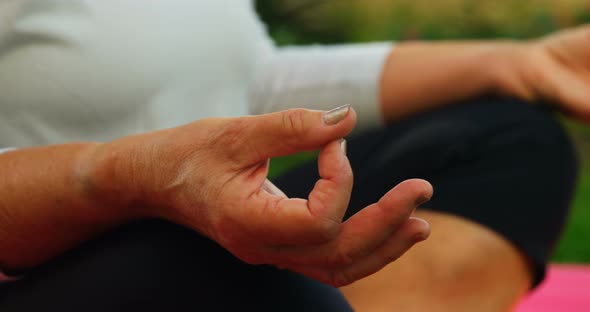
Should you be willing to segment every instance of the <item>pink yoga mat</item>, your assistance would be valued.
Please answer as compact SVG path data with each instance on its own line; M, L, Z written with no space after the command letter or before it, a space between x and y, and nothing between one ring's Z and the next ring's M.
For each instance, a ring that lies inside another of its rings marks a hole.
M536 291L527 296L515 310L515 312L590 312L590 266L560 265L552 265L548 271L547 278L539 287Z

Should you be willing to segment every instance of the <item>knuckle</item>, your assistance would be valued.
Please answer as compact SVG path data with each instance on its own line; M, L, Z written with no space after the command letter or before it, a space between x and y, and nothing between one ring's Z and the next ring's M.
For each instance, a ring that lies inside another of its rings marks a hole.
M248 129L249 125L245 118L237 118L229 122L224 125L223 130L217 138L217 141L229 148L233 147L237 147L238 143L240 142L242 137L244 133Z
M233 151L231 150L238 151L241 147L242 143L242 139L245 133L247 133L250 127L252 126L248 119L244 117L235 118L221 126L219 131L212 136L211 141L218 146L222 147L226 150ZM228 153L231 155L232 153Z
M210 137L210 141L221 151L223 151L223 155L221 155L224 159L228 159L232 162L239 163L244 154L250 154L257 151L250 151L255 147L251 144L245 144L245 137L252 129L255 126L250 117L239 117L237 118L233 118L228 122L224 123L215 134Z
M285 112L282 116L282 125L285 130L287 135L291 138L296 140L300 139L305 136L307 128L306 115L306 111L302 109L290 109Z

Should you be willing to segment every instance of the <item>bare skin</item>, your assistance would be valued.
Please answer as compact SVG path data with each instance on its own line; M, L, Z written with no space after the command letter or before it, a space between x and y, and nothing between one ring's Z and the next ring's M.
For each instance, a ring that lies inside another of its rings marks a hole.
M159 217L187 226L216 241L243 261L253 264L270 264L295 271L335 286L345 285L375 272L400 256L414 244L427 238L430 228L424 220L409 217L417 205L429 199L432 193L432 186L424 180L410 180L400 184L375 203L345 222L341 220L347 207L352 186L352 173L340 139L352 130L356 121L356 114L352 108L344 107L332 114L300 109L258 116L227 119L205 119L185 126L124 138L107 144L76 144L21 150L0 155L0 171L14 174L3 174L0 184L3 193L0 200L0 251L0 266L17 269L37 265L73 246L118 224L141 217ZM321 178L307 199L288 198L267 180L268 158L321 147L319 162Z
M397 45L390 55L384 70L381 83L381 96L382 108L386 121L393 122L401 118L466 99L486 94L499 94L517 97L534 103L544 101L554 103L574 117L585 121L590 119L590 89L587 85L590 81L590 26L584 26L567 30L534 41L417 42L402 43Z
M410 180L402 183L350 220L341 222L350 192L352 172L340 147L340 140L353 129L356 116L351 109L338 123L326 124L322 111L293 110L263 116L228 119L205 119L185 126L125 138L109 143L80 143L25 149L0 155L0 268L20 269L38 265L64 251L123 222L144 217L160 217L188 226L211 238L248 263L267 263L290 269L336 286L347 285L377 271L400 256L415 243L426 238L431 230L427 222L410 216L415 207L432 195L431 185L422 180ZM590 65L587 57L590 53L589 30L583 27L531 42L425 43L402 44L393 51L384 69L381 92L384 116L390 122L462 99L487 93L508 94L534 101L545 99L559 103L561 108L584 120L590 116ZM441 217L425 214L439 228L438 233L458 238L456 249L466 248L467 259L475 255L468 252L471 241L460 241L467 236L485 239L491 249L504 250L506 267L514 271L515 289L508 295L495 292L497 284L490 282L490 297L502 303L517 300L530 279L525 259L500 238L480 227L454 217ZM319 164L322 177L308 199L288 199L266 180L268 158L317 148L322 148ZM452 269L464 263L465 259L444 258L457 250L449 248L443 250L425 244L395 270L387 268L370 279L378 281L380 275L418 272L415 262L441 258L432 268ZM363 288L355 285L346 291L353 304L363 311ZM473 291L465 276L466 283L458 285L456 291ZM425 302L418 297L408 305ZM423 282L419 276L403 276ZM233 192L220 192L226 185ZM401 285L391 284L392 290ZM424 290L423 295L434 295Z
M500 94L518 97L534 103L541 101L553 102L569 115L584 121L590 121L590 27L584 27L563 31L541 39L527 42L504 41L424 43L419 42L399 44L390 55L381 82L381 96L384 115L389 122L464 99L484 94ZM432 235L427 242L415 247L402 258L375 274L341 289L357 311L509 311L531 286L531 272L527 258L502 237L482 226L455 216L426 211L414 214L429 221L433 229ZM486 257L481 250L487 250L494 257Z
M340 289L357 311L417 311L481 311L485 312L510 311L515 304L528 290L531 282L530 269L526 258L511 244L494 232L477 224L455 216L429 211L418 211L416 216L426 219L432 226L432 233L427 241L414 247L402 257L375 274Z

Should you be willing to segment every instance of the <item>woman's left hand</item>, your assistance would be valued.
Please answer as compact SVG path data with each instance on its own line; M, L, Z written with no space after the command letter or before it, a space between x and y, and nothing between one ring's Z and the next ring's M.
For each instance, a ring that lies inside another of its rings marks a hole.
M590 122L590 26L582 26L580 27L561 31L535 41L512 45L511 57L506 58L510 64L504 68L510 75L502 75L503 89L510 94L533 102L546 101L555 103L565 112L583 121Z

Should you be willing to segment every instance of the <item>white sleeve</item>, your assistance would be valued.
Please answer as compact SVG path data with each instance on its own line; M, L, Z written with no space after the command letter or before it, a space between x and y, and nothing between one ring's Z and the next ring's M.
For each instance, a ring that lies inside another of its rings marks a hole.
M392 43L371 43L367 44L328 46L294 47L276 49L270 56L260 63L256 77L250 88L249 104L251 113L256 114L264 113L299 107L326 110L350 103L358 113L358 121L357 130L378 127L384 124L379 101L379 84L386 59L392 48Z

